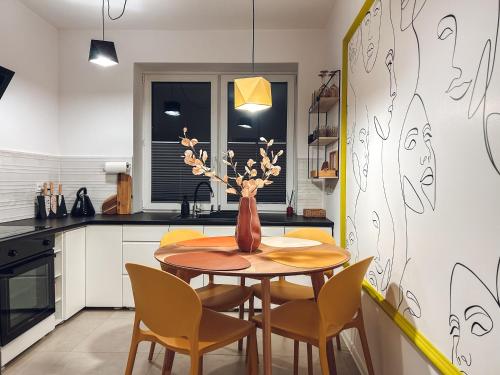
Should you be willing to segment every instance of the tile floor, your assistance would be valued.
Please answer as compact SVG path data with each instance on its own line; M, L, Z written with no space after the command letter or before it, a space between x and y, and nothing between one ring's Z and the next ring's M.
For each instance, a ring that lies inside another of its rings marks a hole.
M108 375L120 375L124 373L128 354L134 312L126 310L84 310L63 324L5 367L4 375ZM204 374L245 374L245 358L238 352L235 344L207 355L204 359ZM273 335L273 375L292 374L293 352L293 342ZM163 358L163 349L157 345L157 352L152 363L147 360L149 343L141 343L135 364L134 375L160 375ZM359 372L350 354L343 345L342 351L335 353L339 375L358 375ZM173 374L187 374L189 369L189 360L187 356L177 355L174 362ZM307 373L307 365L305 344L301 344L300 361L300 373ZM317 349L313 348L315 374L320 374L319 362ZM258 346L261 350L260 338Z

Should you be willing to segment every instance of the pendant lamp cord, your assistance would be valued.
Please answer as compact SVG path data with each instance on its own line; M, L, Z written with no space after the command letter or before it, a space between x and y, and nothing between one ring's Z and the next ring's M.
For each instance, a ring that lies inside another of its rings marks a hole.
M114 21L120 19L124 14L126 9L127 1L129 0L124 0L123 8L122 9L121 13L117 16L115 17L111 16L110 5L110 0L104 0L102 2L102 30L103 40L105 39L104 34L105 36L105 27L104 29L105 23L105 2L107 1L107 14L110 20Z
M255 72L255 0L252 0L252 72Z

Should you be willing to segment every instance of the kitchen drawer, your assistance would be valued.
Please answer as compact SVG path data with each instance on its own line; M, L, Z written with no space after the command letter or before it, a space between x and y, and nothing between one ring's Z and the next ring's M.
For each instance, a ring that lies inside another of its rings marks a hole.
M204 226L203 228L203 232L205 236L233 236L235 233L235 229L236 227L232 225L233 226Z
M123 307L126 307L131 308L135 307L130 279L128 275L123 275L122 278L122 293Z
M169 231L170 225L123 225L123 241L151 242L159 242L164 234Z
M123 242L123 274L126 275L127 273L125 266L126 263L134 263L160 269L161 268L159 263L154 257L154 252L159 248L160 242Z

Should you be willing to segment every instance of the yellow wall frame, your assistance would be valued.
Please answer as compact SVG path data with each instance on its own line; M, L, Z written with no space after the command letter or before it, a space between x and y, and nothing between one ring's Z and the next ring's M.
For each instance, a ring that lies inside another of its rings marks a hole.
M347 128L347 93L348 71L348 44L354 33L361 23L365 15L373 4L375 0L366 0L360 11L344 37L343 42L342 70L341 115L341 147L340 186L341 190L340 205L340 214L341 220L340 225L341 247L346 247L346 170ZM444 374L462 374L447 357L440 351L381 295L376 289L371 286L368 282L364 281L363 288L368 295L378 304L389 317L404 333L408 338L438 370Z

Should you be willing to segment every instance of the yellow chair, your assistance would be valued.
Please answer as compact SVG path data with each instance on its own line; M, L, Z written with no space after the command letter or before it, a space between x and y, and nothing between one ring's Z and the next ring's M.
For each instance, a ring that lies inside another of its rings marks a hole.
M330 278L320 291L317 302L310 300L297 300L286 303L272 310L270 322L273 333L298 341L302 341L314 346L319 347L321 368L323 374L330 374L328 353L331 353L330 361L334 365L333 351L327 352L327 343L344 329L357 328L359 333L369 375L374 374L365 331L361 306L361 289L363 278L373 257L370 257L346 268L339 273ZM260 328L262 325L262 315L252 318ZM336 369L332 369L332 373L336 373Z
M293 300L305 300L314 298L314 292L312 287L297 284L286 281L285 277L280 277L279 280L271 282L270 289L271 303L280 305ZM304 228L291 231L284 235L286 237L313 240L324 243L336 245L333 237L321 229L313 228ZM252 287L255 296L261 299L262 293L261 284L257 284ZM252 306L253 297L250 302Z
M244 285L245 281L243 277L238 285L216 284L212 275L207 286L195 289L202 303L203 307L220 312L229 310L239 307L239 318L244 319L244 303L251 298L253 292L251 288ZM205 237L202 233L198 231L189 229L179 229L165 233L160 242L161 247L183 241ZM149 358L151 361L154 351L154 343L152 343ZM176 271L164 265L163 269L168 272L172 273ZM243 341L238 341L238 350L242 351Z
M270 295L271 303L281 305L289 301L302 300L310 300L314 299L314 291L312 287L297 284L287 281L285 277L281 277L276 281L270 282ZM286 233L285 237L304 239L317 241L323 243L336 245L334 238L323 230L315 228L301 228ZM254 309L254 295L261 300L262 292L261 284L257 284L253 286L253 295L250 300L249 314L252 318ZM311 347L309 344L307 348L308 360L308 367L309 373L312 373L312 366ZM296 357L294 363L295 374L298 370L298 357ZM299 344L297 340L294 344L294 352L298 352L299 348ZM331 277L334 271L325 272L326 277ZM340 350L341 346L339 337L337 337L337 346Z
M142 341L149 341L163 345L166 349L163 373L168 375L171 371L175 352L189 355L191 359L190 375L197 375L202 373L203 361L203 355L246 337L249 341L249 358L247 366L249 374L257 374L257 355L255 325L250 322L231 317L202 307L200 299L194 290L186 283L180 279L166 272L141 265L128 263L126 268L130 277L134 298L136 310L130 350L125 375L132 375L138 344ZM148 328L146 330L140 327L141 322Z

